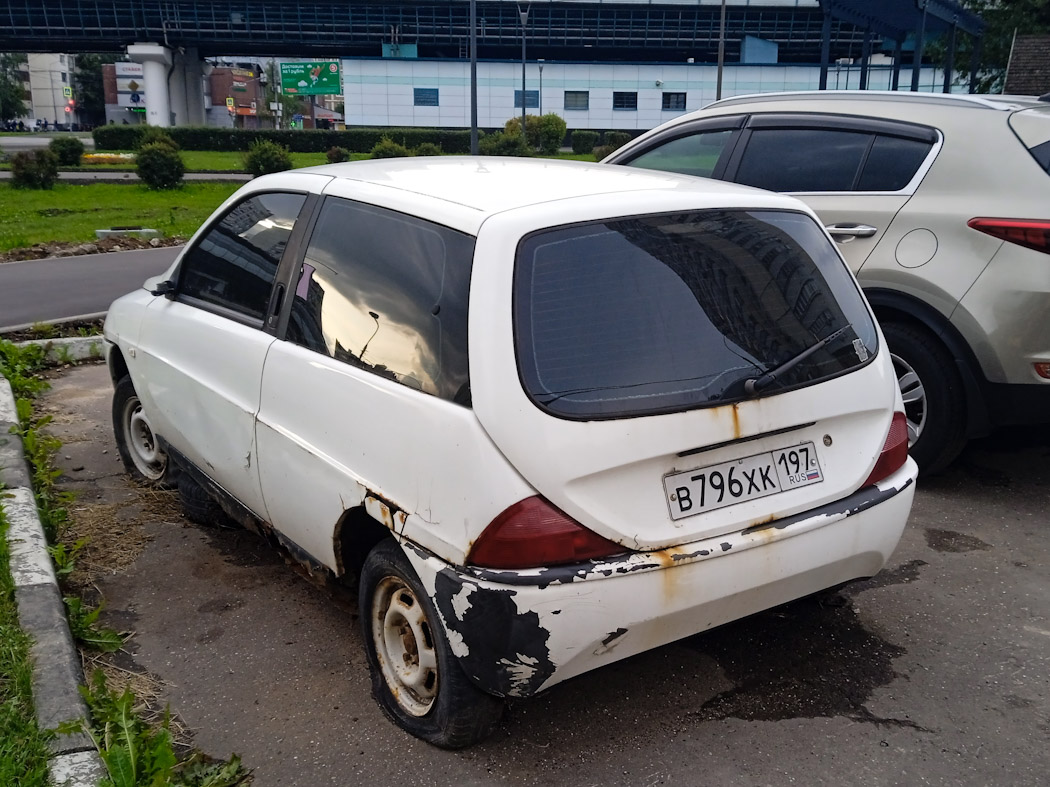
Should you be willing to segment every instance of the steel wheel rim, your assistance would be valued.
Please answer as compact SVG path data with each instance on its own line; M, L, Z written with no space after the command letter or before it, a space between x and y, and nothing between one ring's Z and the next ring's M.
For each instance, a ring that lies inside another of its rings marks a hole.
M924 430L928 416L927 398L924 385L912 366L905 361L899 356L891 352L891 357L904 405L909 439L909 447L913 446Z
M372 607L372 636L383 678L398 704L411 716L422 717L430 711L436 701L439 684L437 653L429 621L420 600L404 580L395 576L388 576L379 583L373 596Z
M151 426L137 397L132 397L126 403L124 409L124 427L125 441L130 455L135 466L141 474L150 480L157 481L163 476L166 465L166 457L159 447Z

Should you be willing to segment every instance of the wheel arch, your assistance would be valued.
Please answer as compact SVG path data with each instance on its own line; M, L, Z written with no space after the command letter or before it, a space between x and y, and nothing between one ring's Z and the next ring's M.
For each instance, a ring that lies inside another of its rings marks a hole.
M395 534L387 525L373 517L362 504L345 510L334 529L335 551L338 562L338 574L352 581L356 581L368 555L375 546L386 538L395 538Z
M971 438L987 434L992 430L986 397L982 385L983 374L976 356L966 340L944 315L923 301L898 291L876 288L863 290L879 322L898 322L917 327L930 333L951 355L962 380L967 412L966 435Z
M123 354L118 345L114 345L109 354L107 362L111 380L114 385L125 376L129 374L129 369Z

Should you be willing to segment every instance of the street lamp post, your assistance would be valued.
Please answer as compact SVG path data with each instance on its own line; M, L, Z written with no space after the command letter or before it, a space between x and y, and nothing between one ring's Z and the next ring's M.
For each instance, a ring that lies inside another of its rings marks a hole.
M526 27L529 10L527 3L523 11L520 5L518 7L522 28L522 85L521 94L522 108L521 129L523 138L525 137L526 121L526 96L525 92L526 86Z
M543 109L542 105L543 97L543 79L542 79L544 64L544 59L538 59L539 79L538 108L539 115L543 117Z

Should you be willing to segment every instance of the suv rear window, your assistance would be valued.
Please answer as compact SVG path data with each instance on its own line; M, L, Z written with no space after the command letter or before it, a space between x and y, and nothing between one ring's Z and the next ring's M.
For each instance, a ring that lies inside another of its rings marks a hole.
M515 271L514 314L519 370L525 390L539 405L557 416L582 419L622 417L724 404L745 399L744 383L790 360L842 328L835 339L783 372L766 394L793 389L849 371L865 363L876 349L876 329L854 281L817 224L808 215L787 211L713 210L630 218L556 228L531 235L520 243Z
M1040 166L1045 172L1050 173L1050 107L1040 107L1016 112L1010 116L1009 123L1014 132Z

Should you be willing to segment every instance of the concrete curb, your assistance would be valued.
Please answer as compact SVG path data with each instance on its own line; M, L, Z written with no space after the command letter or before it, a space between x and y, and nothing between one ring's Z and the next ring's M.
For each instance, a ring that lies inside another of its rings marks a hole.
M32 345L44 347L47 359L55 363L67 363L76 361L95 360L104 358L104 337L99 334L94 336L31 340L19 342L17 346L28 346Z
M10 549L10 567L14 581L20 626L33 640L30 653L34 666L32 687L38 724L41 729L49 729L64 721L88 718L88 710L77 688L84 682L80 661L69 630L65 608L54 571L31 485L31 476L25 458L21 438L11 430L18 425L17 410L10 383L0 376L0 480L5 486L2 503L9 525L7 536ZM56 735L51 744L53 755L49 767L53 783L70 787L90 787L107 774L87 734L79 733L72 735Z

